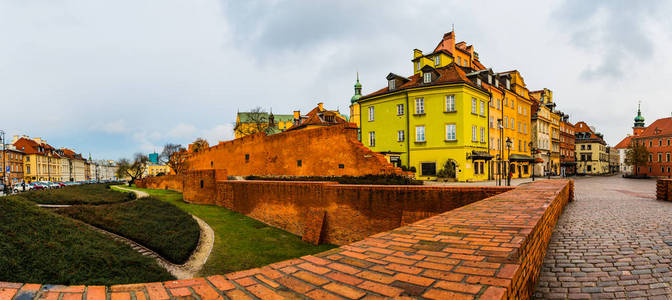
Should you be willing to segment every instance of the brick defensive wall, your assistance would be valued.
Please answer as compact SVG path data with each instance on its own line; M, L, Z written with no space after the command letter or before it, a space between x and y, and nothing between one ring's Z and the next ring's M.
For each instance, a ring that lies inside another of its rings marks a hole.
M402 174L401 169L395 167L386 160L384 156L368 149L357 140L357 127L351 123L345 123L336 125L307 129L289 131L267 136L263 132L230 141L226 141L202 151L191 154L186 163L188 170L219 169L226 169L231 176L266 175L311 176L358 176L372 174Z
M657 179L656 190L656 195L658 200L668 201L672 201L672 179Z
M281 299L292 298L333 299L377 299L395 297L430 299L529 299L534 288L552 231L564 207L573 197L573 182L566 180L545 180L521 186L509 191L388 231L375 234L359 241L317 254L276 263L263 267L221 275L175 281L109 286L62 286L0 282L0 299L28 299L42 297L49 299Z

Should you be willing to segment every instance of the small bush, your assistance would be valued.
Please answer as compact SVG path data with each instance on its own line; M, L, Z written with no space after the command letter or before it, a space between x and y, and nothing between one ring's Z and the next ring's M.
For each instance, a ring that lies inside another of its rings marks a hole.
M150 198L142 198L137 200L121 203L95 206L79 205L59 209L58 213L71 217L120 235L139 243L153 250L167 259L175 263L184 263L189 257L198 244L200 233L200 228L197 223L190 215L169 203ZM128 195L135 195L133 192Z
M172 276L151 258L143 256L127 246L91 229L86 225L58 215L40 208L18 196L5 196L0 201L0 281L43 283L71 285L77 284L94 285L104 285L162 281L171 280Z
M24 192L18 195L23 198L41 204L104 204L124 202L129 200L128 195L110 189L108 184L85 184L87 185L69 186L57 189L39 190Z
M244 178L247 180L261 180L284 181L330 181L337 182L341 184L379 185L423 185L422 181L412 179L404 176L396 175L366 175L364 176L340 176L326 177L316 176L294 177L283 177L261 176L248 176Z

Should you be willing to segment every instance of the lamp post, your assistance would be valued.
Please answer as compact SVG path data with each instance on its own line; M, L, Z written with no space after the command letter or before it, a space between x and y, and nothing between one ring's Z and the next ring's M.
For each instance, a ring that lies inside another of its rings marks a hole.
M532 181L535 181L535 168L534 164L535 160L534 156L535 152L535 148L533 148L533 143L531 142L528 143L529 146L532 159L531 163L530 163L532 170Z
M511 172L510 157L510 153L512 146L513 142L507 137L506 141L507 155L507 186L510 186L511 184Z
M548 179L551 179L551 171L550 173L551 167L551 162L552 164L551 157L551 152L549 149L547 156L548 156L549 166L549 171L547 172L548 174Z

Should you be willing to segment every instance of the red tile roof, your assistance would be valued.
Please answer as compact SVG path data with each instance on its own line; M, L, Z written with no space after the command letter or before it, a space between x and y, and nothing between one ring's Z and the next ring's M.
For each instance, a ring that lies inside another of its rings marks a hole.
M450 63L449 65L435 69L439 75L433 82L426 84L423 81L421 74L416 74L408 78L409 81L392 91L389 91L388 86L377 91L361 97L360 100L384 94L390 92L395 92L411 88L455 83L464 83L479 89L484 90L469 79L467 77L465 72L459 66L454 63Z
M46 143L41 143L39 144L34 140L21 137L17 141L13 143L15 147L19 150L23 151L27 154L36 154L45 155L50 152L54 155L53 156L59 157L57 153L54 152L55 148Z
M604 139L597 135L596 135L590 127L589 125L582 121L575 123L575 132L589 132L590 134L589 140L597 140L600 142L604 143Z
M347 120L343 119L338 112L334 111L324 110L320 110L320 106L316 107L304 116L301 116L299 123L294 125L287 129L287 131L301 128L312 125L320 125L322 126L339 124L348 123Z
M638 138L645 137L649 137L663 135L672 135L672 117L658 119L647 127L641 134L636 137Z
M631 143L632 137L633 136L627 136L615 146L613 147L616 149L623 149L628 148Z

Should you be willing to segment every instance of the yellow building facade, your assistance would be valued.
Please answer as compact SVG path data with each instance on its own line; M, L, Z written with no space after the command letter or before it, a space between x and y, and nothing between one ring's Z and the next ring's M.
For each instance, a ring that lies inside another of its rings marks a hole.
M360 110L359 119L362 143L371 149L384 155L394 164L414 171L417 179L432 180L439 177L459 181L487 181L489 172L488 163L493 157L488 153L488 119L490 95L487 87L492 78L491 73L486 70L475 70L468 67L477 65L476 56L473 47L465 46L458 50L454 41L454 32L445 35L433 52L424 55L419 49L414 49L412 61L413 75L408 78L391 73L387 76L388 86L376 92L363 96L356 101ZM458 65L456 57L461 61Z
M515 70L495 74L495 80L491 89L492 99L490 103L490 115L489 119L490 143L489 148L490 152L495 158L490 165L491 174L490 179L508 178L510 172L511 178L525 178L531 176L533 159L531 151L532 131L530 120L532 102L529 97L529 92L520 73Z
M294 125L294 115L274 115L273 113L259 112L237 112L236 123L234 130L234 137L239 138L259 132L274 133L284 131Z

